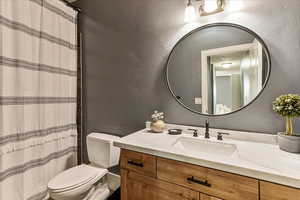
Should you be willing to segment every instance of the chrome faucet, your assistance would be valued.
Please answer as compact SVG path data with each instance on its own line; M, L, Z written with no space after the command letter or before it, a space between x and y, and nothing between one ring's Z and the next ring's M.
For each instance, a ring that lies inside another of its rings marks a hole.
M206 120L205 125L205 138L209 139L210 138L209 129L209 124L208 120Z

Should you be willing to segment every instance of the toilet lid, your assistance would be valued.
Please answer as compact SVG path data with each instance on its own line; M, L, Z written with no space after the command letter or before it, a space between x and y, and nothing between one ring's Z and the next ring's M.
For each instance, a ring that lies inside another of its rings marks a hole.
M92 167L84 164L77 166L69 169L59 174L52 179L48 184L48 188L53 190L57 190L69 188L74 186L83 184L89 181L97 176L104 176L107 172L107 170L105 169Z

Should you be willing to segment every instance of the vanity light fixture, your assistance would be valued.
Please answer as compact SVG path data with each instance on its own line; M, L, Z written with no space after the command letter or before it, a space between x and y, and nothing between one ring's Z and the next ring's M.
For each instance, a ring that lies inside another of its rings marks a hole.
M184 22L187 23L195 21L196 17L196 14L195 7L192 5L191 0L188 0L188 1L185 11L185 17Z
M217 13L224 11L225 1L226 0L193 0L196 1L201 1L199 9L200 16L205 16ZM196 15L195 8L192 4L192 0L188 0L188 2L185 11L185 20L184 20L186 23L194 21L196 19Z
M226 0L201 0L201 4L199 8L199 11L201 16L205 16L217 13L224 11L225 1Z

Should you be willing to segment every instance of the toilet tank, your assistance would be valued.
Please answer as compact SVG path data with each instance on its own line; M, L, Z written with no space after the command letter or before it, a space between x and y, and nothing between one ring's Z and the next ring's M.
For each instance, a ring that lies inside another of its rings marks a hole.
M98 166L106 169L113 166L118 165L119 161L120 153L120 149L117 147L113 146L113 141L120 139L120 137L101 133L92 133L87 136L87 149L89 160L90 161L92 165Z

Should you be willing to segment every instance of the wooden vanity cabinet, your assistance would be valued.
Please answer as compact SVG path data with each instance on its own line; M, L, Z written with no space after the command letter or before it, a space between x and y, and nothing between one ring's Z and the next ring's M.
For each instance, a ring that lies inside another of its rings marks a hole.
M121 172L121 200L200 200L200 195L198 192L173 184L166 182L147 176L136 173L128 170L122 169Z
M180 162L173 160L161 158L157 158L157 177L158 179L177 184L203 193L230 200L258 200L259 196L258 185L259 185L258 180L242 176L224 172L186 163Z
M137 173L152 177L156 177L156 171L157 165L156 167L157 160L156 162L156 157L151 155L141 153L127 150L123 150L121 151L121 155L120 162L121 168L130 170L131 171L137 172Z
M121 168L121 200L300 200L300 190L288 187L270 183L247 177L221 171L199 166L146 154L122 149L120 162Z
M223 200L221 199L204 194L173 184L166 182L150 177L139 174L135 172L132 172L128 170L122 169L121 171L122 183L122 187L121 198L123 200Z
M200 200L223 200L215 197L200 193Z
M300 190L298 189L293 188L276 184L271 183L263 181L260 181L260 190L261 200L300 200Z

